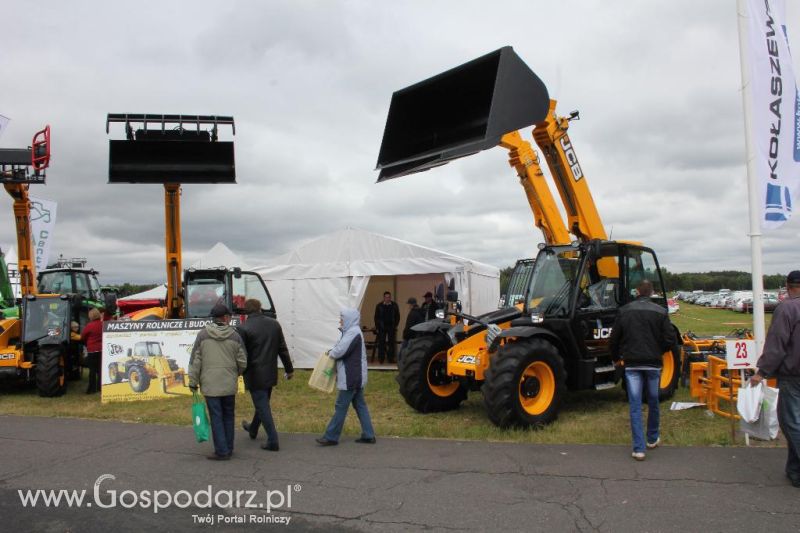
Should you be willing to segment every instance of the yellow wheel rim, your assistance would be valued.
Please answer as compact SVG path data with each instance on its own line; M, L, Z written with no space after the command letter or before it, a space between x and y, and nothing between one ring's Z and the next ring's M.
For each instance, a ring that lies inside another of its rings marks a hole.
M671 351L667 351L662 355L663 363L659 386L663 390L670 385L674 376L675 367L673 355Z
M551 405L555 395L556 383L555 377L552 370L549 365L541 361L537 361L530 364L523 372L520 378L518 395L521 406L529 415L540 415L546 411Z
M140 381L140 377L138 371L134 371L136 370L130 372L130 376L129 378L131 383L138 386Z
M442 351L434 355L430 360L426 371L427 382L430 389L434 394L440 397L448 397L455 393L458 389L460 384L456 381L450 381L445 383L441 383L446 375L446 352Z

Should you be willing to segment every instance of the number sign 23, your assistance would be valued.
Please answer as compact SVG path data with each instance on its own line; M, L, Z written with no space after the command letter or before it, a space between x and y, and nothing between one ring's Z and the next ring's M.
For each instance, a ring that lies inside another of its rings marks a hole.
M756 364L758 357L756 351L755 340L728 340L726 343L726 360L728 368L745 369L752 368L756 368Z

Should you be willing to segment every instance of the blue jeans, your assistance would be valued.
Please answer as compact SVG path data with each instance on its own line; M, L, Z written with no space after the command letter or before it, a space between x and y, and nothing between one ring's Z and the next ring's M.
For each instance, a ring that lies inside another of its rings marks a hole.
M323 437L329 441L338 442L343 428L349 405L352 404L360 421L361 427L361 437L367 439L371 439L375 437L374 431L369 413L364 397L364 391L362 387L354 390L339 390L336 401L334 414L327 427Z
M656 442L659 437L660 414L659 409L659 395L660 369L655 368L651 370L625 370L625 375L629 404L631 429L634 452L645 452L646 446L642 422L642 402L644 387L647 387L648 414L647 423L647 442L652 443Z
M786 465L786 474L789 479L796 483L800 481L800 381L779 380L778 386L779 390L777 410L780 427L787 441L788 455Z
M270 402L272 387L264 390L251 390L250 393L255 410L253 418L250 425L250 433L253 437L257 436L259 425L263 425L267 435L267 443L270 445L278 445L278 436L271 411Z
M235 401L235 396L230 396L212 397L206 396L206 400L210 418L215 454L219 456L228 456L233 453L235 416L234 417Z

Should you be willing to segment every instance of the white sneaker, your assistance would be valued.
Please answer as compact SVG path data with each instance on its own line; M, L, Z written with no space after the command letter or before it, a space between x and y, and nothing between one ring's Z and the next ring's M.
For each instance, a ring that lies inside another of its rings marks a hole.
M644 461L646 456L644 452L633 452L631 457L638 461Z
M649 449L654 449L658 447L661 443L661 440L659 436L655 442L651 443L646 443L646 447Z

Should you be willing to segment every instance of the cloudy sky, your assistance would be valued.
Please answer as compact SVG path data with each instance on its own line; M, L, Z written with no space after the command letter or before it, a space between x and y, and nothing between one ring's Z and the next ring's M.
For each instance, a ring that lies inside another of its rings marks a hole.
M234 115L237 185L185 185L182 200L183 251L187 265L220 240L252 264L261 264L307 240L349 226L378 232L502 267L535 253L541 237L504 149L496 148L436 169L377 185L374 169L392 92L509 44L545 82L563 113L580 109L581 121L573 122L569 132L604 222L614 238L640 240L657 250L661 263L673 272L750 268L743 121L735 0L604 1L392 1L205 1L73 2L0 0L3 29L0 50L0 114L12 118L0 147L26 147L33 132L48 123L52 126L53 156L46 186L33 186L31 194L59 202L54 253L87 257L105 282L159 282L164 279L163 192L159 185L107 185L108 139L125 137L120 124L105 134L105 116L110 112ZM764 237L764 271L773 274L800 267L798 217ZM800 4L790 0L787 9L791 46L800 50ZM0 200L6 223L0 226L0 244L15 242L11 199Z

